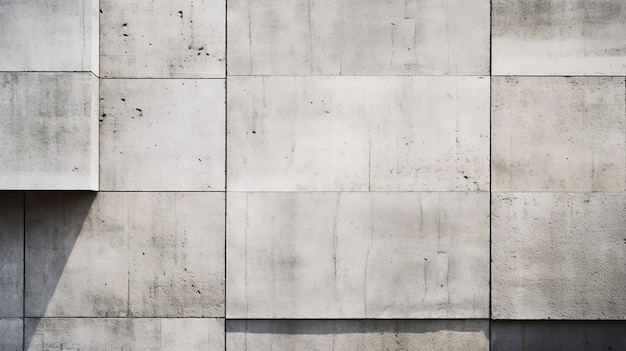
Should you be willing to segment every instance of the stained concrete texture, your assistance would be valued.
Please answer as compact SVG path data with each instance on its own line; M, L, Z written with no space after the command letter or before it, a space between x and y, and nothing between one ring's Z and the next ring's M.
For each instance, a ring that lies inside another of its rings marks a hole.
M626 279L626 195L621 193L500 193L493 195L492 212L492 317L498 319L626 319L626 291L623 286Z
M228 190L241 191L487 191L489 187L489 80L482 77L228 77Z
M494 191L623 191L626 187L626 119L624 78L604 77L492 77L492 175Z
M626 322L621 321L500 321L494 321L491 326L491 351L521 351L525 350L544 351L565 350L569 351L626 350Z
M28 193L26 199L26 259L25 312L28 317L222 317L224 312L224 193L139 193L100 193L96 196L89 193Z
M229 0L227 12L228 22L228 75L482 75L489 74L489 1L483 0L472 1L452 0L445 2L437 0L413 1L343 0L297 0L288 2L277 0L250 1L244 0Z
M0 155L0 190L98 190L98 80L92 73L15 73L5 72L0 74Z
M131 78L216 78L225 77L225 0L181 1L159 0L147 1L135 0L131 1L101 0L100 31L101 48L100 53L101 71L102 77Z
M28 0L2 0L0 6L0 71L77 71L98 73L98 53L99 49L98 26L99 21L98 6L98 0L62 0L50 1Z
M19 318L0 318L0 349L4 351L23 351L23 319Z
M77 319L51 318L35 319L29 318L25 320L26 325L25 330L27 336L25 350L32 351L86 350L95 351L122 350L145 351L195 350L202 350L211 351L224 349L224 319L164 318L84 318Z
M24 241L24 193L0 193L0 318L15 317L23 317L23 312ZM0 336L3 336L2 331L0 331ZM0 346L2 341L0 337Z
M622 0L560 1L533 0L523 1L495 0L492 3L492 54L493 74L502 75L610 75L623 76L626 72L626 49L624 45L626 38L626 6Z
M100 107L101 189L107 191L197 191L224 190L225 125L225 80L133 79L103 79L101 83Z
M307 193L284 192L280 193L227 193L227 318L484 318L488 316L489 280L489 193Z
M325 351L330 350L357 350L361 351L376 350L473 351L489 351L489 341L488 336L489 322L481 320L461 320L457 321L443 320L328 320L321 321L307 320L228 320L226 324L226 341L227 349L232 350L266 351L293 350Z

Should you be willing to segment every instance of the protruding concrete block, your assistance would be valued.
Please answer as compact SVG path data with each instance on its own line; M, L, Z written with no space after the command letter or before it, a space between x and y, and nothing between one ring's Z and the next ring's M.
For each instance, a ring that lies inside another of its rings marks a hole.
M482 77L228 77L228 188L232 191L463 191L488 190L489 184L489 80Z
M151 350L158 351L181 350L192 350L211 351L224 349L224 319L210 319L178 318L174 319L158 318L81 318L77 319L51 318L36 319L28 318L26 322L26 350L31 351L83 350Z
M492 317L499 319L626 319L626 290L623 285L626 280L626 198L626 194L575 193L502 193L494 194L492 206Z
M489 194L485 193L282 193L229 193L227 204L227 318L484 318L488 316L489 288Z
M10 73L0 73L0 155L0 190L98 190L98 79L90 73Z
M622 321L552 321L492 321L491 332L491 351L521 351L525 350L542 351L564 350L573 351L604 350L626 350L626 322Z
M23 351L23 319L19 318L0 318L0 349L6 351Z
M49 1L27 0L2 0L0 4L0 59L0 71L77 71L98 73L98 52L99 48L98 31L99 16L98 9L98 0L61 0Z
M492 5L492 33L493 73L500 75L607 75L622 76L626 74L626 49L624 45L626 38L626 6L622 0L582 1L531 0L525 1L493 0Z
M26 204L26 316L32 317L218 317L224 314L224 193L165 193L99 193L95 199L93 195L81 193L48 193L28 194ZM198 216L198 209L202 209L202 215Z
M13 317L23 317L23 304L24 246L24 220L23 193L0 193L0 318ZM2 339L0 336L0 346L3 346ZM8 348L0 348L3 350Z
M225 125L225 80L202 80L152 79L148 80L126 79L106 79L101 82L100 142L101 146L101 189L115 191L197 191L224 190Z
M101 73L103 77L132 78L225 78L225 0L181 1L159 0L154 1L133 0L129 1L101 0Z
M287 2L278 0L249 1L245 0L228 0L228 75L455 75L489 75L490 2L485 0L468 1L458 0L442 1L436 0L414 1L343 0L296 0Z
M489 322L481 320L464 321L434 320L328 320L321 321L306 320L229 320L226 324L227 350L260 350L351 350L372 351L376 350L479 351L489 351Z
M492 85L492 166L493 191L624 191L626 187L626 126L625 91L623 78L573 77L494 77Z

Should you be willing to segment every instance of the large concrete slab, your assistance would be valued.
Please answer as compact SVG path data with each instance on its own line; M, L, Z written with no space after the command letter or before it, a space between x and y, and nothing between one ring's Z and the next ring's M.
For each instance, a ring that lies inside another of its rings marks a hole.
M622 76L626 74L626 49L624 45L626 38L626 23L624 19L626 12L626 5L620 0L584 1L529 0L525 1L493 0L492 5L492 54L493 74L502 75L609 75Z
M224 193L143 193L100 193L96 196L83 193L27 193L26 206L26 317L220 317L224 312ZM203 215L197 215L200 208Z
M103 79L101 83L100 139L101 151L101 189L107 191L201 191L224 190L225 125L225 80L138 79Z
M494 77L492 83L492 175L494 191L623 191L626 187L626 119L624 78L607 77Z
M50 1L28 0L2 0L0 6L0 71L77 71L98 73L98 52L99 48L98 29L99 18L98 9L98 0L62 0Z
M18 73L0 72L0 151L0 163L3 167L0 171L0 190L98 190L98 80L92 73Z
M51 318L35 319L27 318L26 323L26 344L24 350L35 351L84 350L97 351L120 350L148 351L191 350L202 350L211 351L224 349L224 319L205 319L183 318L170 319L164 318L94 318L66 319Z
M525 350L542 351L564 350L573 351L614 350L626 350L626 339L624 335L626 331L626 321L617 321L493 321L491 327L491 351L521 351Z
M0 193L0 318L15 317L23 317L23 312L24 240L24 193Z
M228 0L228 75L482 75L489 74L490 2L485 0L472 1L454 0L447 1L431 0L420 1L336 0L297 0L288 2L277 0Z
M626 194L576 193L502 193L493 195L492 212L492 317L498 319L626 319L626 291L623 286L626 279L626 236Z
M23 320L20 318L0 318L0 349L7 351L23 351Z
M216 78L225 76L225 0L181 1L159 0L148 1L136 0L129 1L101 0L100 31L100 57L102 77L129 78Z
M305 320L230 320L226 324L226 344L228 350L241 350L258 351L299 350L323 351L330 350L351 350L372 351L376 350L473 351L489 351L489 322L481 320L460 320L456 321L444 320L327 320L321 321Z
M484 318L488 316L489 282L489 193L297 193L283 192L279 193L229 193L227 204L227 318Z
M228 186L230 191L463 191L488 190L489 184L489 80L482 77L228 77Z

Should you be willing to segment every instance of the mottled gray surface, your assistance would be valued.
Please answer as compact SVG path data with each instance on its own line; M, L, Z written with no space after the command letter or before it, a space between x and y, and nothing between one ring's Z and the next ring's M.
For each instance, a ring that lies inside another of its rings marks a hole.
M626 195L622 193L603 194L599 193L500 193L493 195L492 212L492 318L501 319L626 319L626 314L626 225Z
M624 78L572 77L493 77L492 82L492 178L494 191L624 191L626 187L626 119Z
M287 2L279 0L229 0L228 5L228 75L475 75L489 74L489 1L483 0L466 1L462 0L387 1L371 0L295 0Z
M228 77L228 188L232 191L462 191L489 190L489 80L483 77Z
M0 318L0 349L4 351L23 351L23 319L19 318Z
M483 318L488 316L489 228L489 193L299 193L229 193L227 204L227 318Z
M98 190L98 126L97 122L98 100L98 79L90 73L16 73L0 72L0 151L0 190Z
M488 321L480 320L467 321L433 320L368 320L325 320L321 321L305 320L228 320L226 324L226 345L229 350L269 351L292 350L324 351L337 350L350 350L367 351L381 350L464 351L485 351L489 350Z
M23 287L24 261L24 236L23 193L0 193L0 318L15 317L23 317Z

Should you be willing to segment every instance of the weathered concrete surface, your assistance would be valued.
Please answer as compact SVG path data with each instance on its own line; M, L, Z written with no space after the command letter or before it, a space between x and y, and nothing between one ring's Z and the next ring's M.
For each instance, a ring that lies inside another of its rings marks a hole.
M484 318L488 316L489 283L489 193L296 193L228 193L227 210L227 318Z
M101 189L116 191L203 191L224 189L225 124L225 80L204 80L152 79L148 80L126 79L106 79L101 82L100 138L101 148Z
M626 74L626 49L624 45L626 38L626 6L622 0L559 1L551 0L535 0L523 1L493 0L492 5L492 34L493 74L502 75L611 75L622 76Z
M84 318L76 319L52 318L34 319L28 318L26 322L26 345L25 350L32 351L86 350L95 351L121 350L144 351L195 350L224 350L224 319L205 319L183 318L170 319L162 318Z
M98 73L98 52L99 48L98 27L99 20L98 11L98 0L61 0L49 1L27 0L2 0L0 4L0 59L0 71L78 71Z
M13 317L23 317L23 285L24 263L24 230L23 193L0 193L0 318ZM2 338L0 338L0 347L2 344ZM0 336L2 336L2 331L0 331Z
M226 324L226 344L228 350L270 351L287 350L305 350L316 351L339 350L356 350L363 351L374 350L475 351L489 351L488 321L478 320L467 321L431 320L422 321L416 320L352 320L326 320L322 321L304 320L229 320Z
M626 195L622 193L605 194L595 193L501 193L493 195L492 214L492 317L499 319L626 319L626 254Z
M0 154L0 190L98 190L98 79L90 73L5 73L0 73Z
M444 2L437 0L413 1L343 0L296 0L287 2L278 0L249 1L245 0L228 0L228 75L471 75L489 75L489 1L483 0L472 1L452 0Z
M28 193L26 200L26 317L220 317L224 312L224 193L130 193L100 193L96 196L86 193Z
M23 320L20 318L0 318L0 349L4 351L23 351Z
M231 191L463 191L487 190L489 181L489 80L482 77L228 77L228 186Z
M624 78L576 77L494 77L492 81L492 167L493 191L624 191L626 187L626 147L626 120Z
M564 350L573 351L616 350L626 350L626 323L621 321L493 321L491 328L491 351L521 351L525 350L542 351Z
M100 61L102 77L133 78L216 78L225 77L225 0L181 1L159 0L148 1L138 0L127 1L101 0L101 24L100 28L101 42Z

